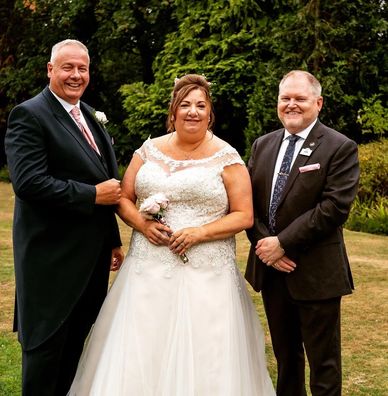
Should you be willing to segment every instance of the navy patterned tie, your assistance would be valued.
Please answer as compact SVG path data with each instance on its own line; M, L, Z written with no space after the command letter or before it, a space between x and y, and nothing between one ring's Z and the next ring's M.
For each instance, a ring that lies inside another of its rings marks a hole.
M280 170L278 174L273 192L272 198L269 211L269 229L272 234L276 233L275 232L275 217L277 208L280 201L281 196L289 174L292 161L295 149L296 142L300 137L295 135L291 135L287 138L289 142L281 164Z

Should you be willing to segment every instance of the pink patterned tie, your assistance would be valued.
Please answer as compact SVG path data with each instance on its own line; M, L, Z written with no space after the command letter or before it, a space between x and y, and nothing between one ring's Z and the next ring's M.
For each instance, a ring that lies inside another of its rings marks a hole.
M100 155L100 152L96 144L93 136L90 130L85 122L82 122L79 108L75 106L70 112L77 123L80 129L83 133L86 139L92 148Z

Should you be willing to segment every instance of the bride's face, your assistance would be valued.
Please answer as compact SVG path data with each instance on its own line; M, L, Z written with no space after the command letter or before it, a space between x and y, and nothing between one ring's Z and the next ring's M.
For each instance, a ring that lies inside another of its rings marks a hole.
M175 118L175 127L177 132L185 132L193 134L199 132L205 133L209 124L210 114L210 103L207 101L206 96L200 89L194 89L186 96L178 106Z

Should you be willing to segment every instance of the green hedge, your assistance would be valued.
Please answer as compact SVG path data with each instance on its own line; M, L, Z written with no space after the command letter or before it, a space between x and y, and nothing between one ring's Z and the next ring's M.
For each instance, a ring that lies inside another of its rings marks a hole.
M380 139L382 140L359 146L360 174L360 181L358 194L353 206L348 220L345 226L350 230L368 232L368 233L388 235L388 143L388 139Z
M10 178L8 168L7 166L2 166L4 167L0 168L0 181L6 182L10 182Z

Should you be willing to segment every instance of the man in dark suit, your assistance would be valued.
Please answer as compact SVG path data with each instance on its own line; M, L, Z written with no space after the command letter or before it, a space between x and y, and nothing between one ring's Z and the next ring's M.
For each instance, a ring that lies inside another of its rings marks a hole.
M55 45L52 50L51 59L47 67L50 83L40 94L14 108L10 114L5 144L11 178L16 196L15 203L13 236L16 286L15 326L22 348L22 361L23 395L56 396L65 395L70 387L86 337L97 315L106 294L110 269L117 270L121 265L123 257L119 232L115 216L115 205L119 202L121 191L116 161L109 136L102 124L95 118L94 110L80 99L89 82L89 57L87 48L77 40L65 40ZM72 115L74 106L79 109L81 118L77 120Z
M259 138L254 142L248 166L252 180L255 221L253 228L247 232L251 245L246 272L246 278L256 291L261 291L278 367L277 394L281 396L306 396L304 372L305 368L304 353L306 353L310 368L310 388L313 396L341 396L340 307L341 296L352 293L353 283L343 237L342 226L346 220L357 189L359 174L357 146L352 140L322 124L317 118L323 104L320 84L312 74L302 71L292 71L285 76L279 84L278 115L284 127Z

